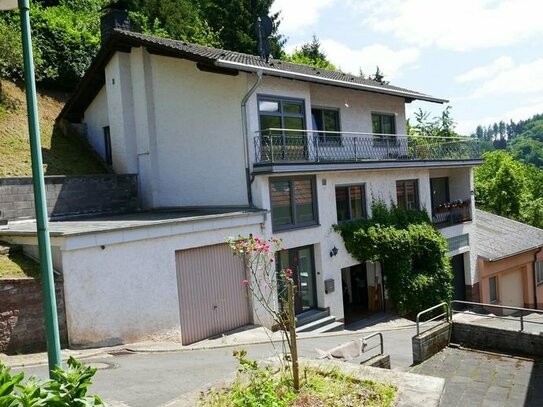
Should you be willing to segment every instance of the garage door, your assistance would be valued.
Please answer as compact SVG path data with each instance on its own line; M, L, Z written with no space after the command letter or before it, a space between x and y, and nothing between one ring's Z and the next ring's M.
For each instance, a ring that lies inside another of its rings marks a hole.
M180 251L176 252L176 260L180 308L182 344L186 345L241 326L250 323L250 315L247 288L242 285L242 281L246 278L245 269L241 259L233 255L228 246L224 244Z
M500 301L501 305L505 305L517 307L524 307L523 291L522 278L522 274L521 269L517 271L511 272L501 275L499 279ZM511 311L508 312L504 310L504 314L513 312Z

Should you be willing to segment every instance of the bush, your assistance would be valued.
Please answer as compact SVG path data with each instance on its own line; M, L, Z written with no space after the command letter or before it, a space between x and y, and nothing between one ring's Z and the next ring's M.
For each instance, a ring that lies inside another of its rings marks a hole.
M0 407L28 406L37 407L87 407L105 405L98 396L87 396L88 387L92 384L91 380L97 368L86 367L72 357L69 358L67 371L57 366L52 373L52 380L46 381L40 381L33 377L22 383L24 376L22 372L16 375L12 376L9 369L0 363Z
M344 240L347 250L360 262L380 262L389 297L400 315L414 317L418 312L444 301L449 302L452 298L452 275L450 263L447 253L447 243L444 237L433 228L425 211L406 211L394 206L390 209L382 202L373 202L372 207L373 217L368 220L344 224L335 227Z

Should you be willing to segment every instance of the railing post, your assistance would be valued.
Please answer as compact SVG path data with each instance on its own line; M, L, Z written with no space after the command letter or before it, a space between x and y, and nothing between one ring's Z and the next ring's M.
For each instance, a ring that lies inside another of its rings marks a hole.
M384 140L386 140L386 158L388 159L390 158L389 145L389 141L388 137Z
M524 322L523 318L524 314L524 311L521 310L520 320L521 328L521 332L525 331L524 330Z
M319 150L320 149L319 138L318 133L315 137L316 159L317 163L318 162L320 161L320 157Z
M273 135L270 131L269 139L270 137L270 141L271 157L271 163L275 162L274 161L274 148L273 139Z
M353 143L354 145L354 157L355 161L358 161L357 148L357 143L358 137L354 137Z

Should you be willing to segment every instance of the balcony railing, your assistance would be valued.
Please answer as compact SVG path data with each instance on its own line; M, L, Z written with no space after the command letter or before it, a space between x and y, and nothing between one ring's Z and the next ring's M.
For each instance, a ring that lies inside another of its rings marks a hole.
M254 142L256 163L334 162L352 162L378 160L472 160L481 158L477 139L462 137L451 138L363 133L281 129L273 128L257 132Z
M436 227L445 227L473 220L472 219L470 199L460 200L441 204L432 210L432 221Z

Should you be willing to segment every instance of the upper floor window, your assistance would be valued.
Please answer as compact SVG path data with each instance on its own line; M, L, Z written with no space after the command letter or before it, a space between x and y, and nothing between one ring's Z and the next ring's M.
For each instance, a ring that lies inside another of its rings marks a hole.
M536 262L536 283L539 284L543 283L543 260Z
M376 113L372 113L372 132L376 134L396 134L395 114ZM388 136L381 136L374 139L374 143L378 144L383 143L388 144L397 142L397 138L394 136L386 137Z
M340 145L341 141L339 117L339 110L319 108L312 108L312 121L313 129L319 131L318 138L320 144L335 145Z
M270 181L271 206L273 230L276 231L318 224L317 206L315 190L315 181L314 177L295 177L297 178L279 179L274 179Z
M305 130L305 118L304 101L297 99L286 99L270 97L259 97L258 102L260 125L260 130L264 130L272 128L282 129ZM293 134L301 135L301 132L293 132Z
M337 186L335 190L336 200L336 209L338 222L361 219L366 218L366 206L365 185L353 185L351 186Z
M419 203L418 188L418 180L403 180L396 182L397 194L397 206L402 209L409 210L416 210L420 209Z

